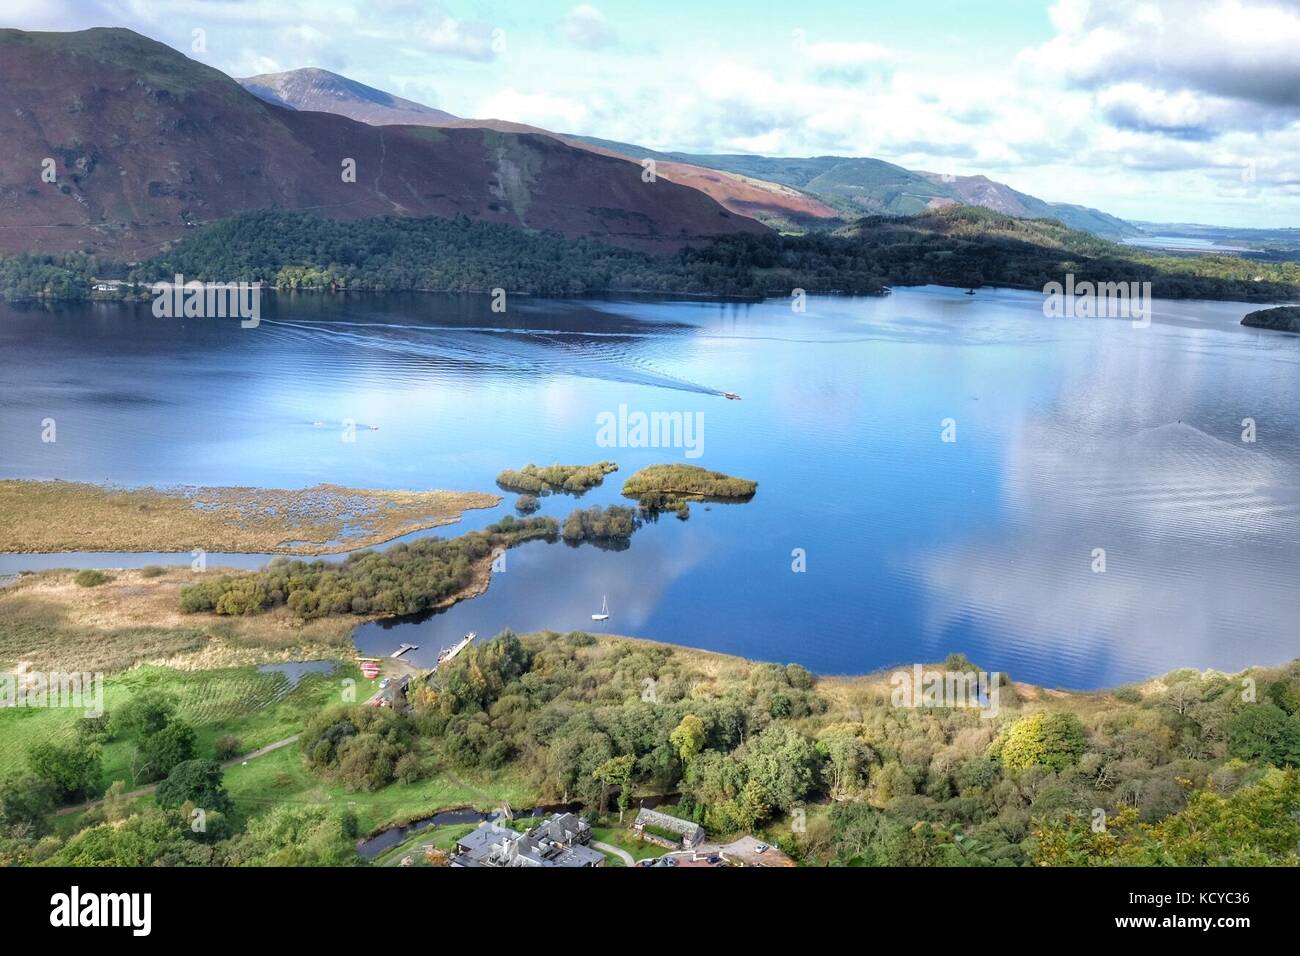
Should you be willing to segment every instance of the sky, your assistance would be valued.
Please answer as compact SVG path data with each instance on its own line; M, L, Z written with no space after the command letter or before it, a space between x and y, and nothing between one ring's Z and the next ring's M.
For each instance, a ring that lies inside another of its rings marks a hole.
M460 116L505 119L669 151L871 156L916 169L961 175L983 174L1046 200L1081 203L1130 219L1253 227L1300 226L1300 0L806 0L778 3L761 0L494 0L4 0L0 26L52 30L124 25L237 77L315 65Z

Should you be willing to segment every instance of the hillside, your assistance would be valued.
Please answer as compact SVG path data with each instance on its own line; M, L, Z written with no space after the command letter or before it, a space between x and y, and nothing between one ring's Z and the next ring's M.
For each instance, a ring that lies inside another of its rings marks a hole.
M1141 230L1121 219L1088 207L1044 201L982 176L958 176L914 171L878 159L829 156L802 158L767 157L742 154L717 155L642 151L636 146L583 137L588 142L616 152L641 154L723 171L791 187L820 200L847 216L878 215L907 216L952 205L970 205L1021 218L1054 218L1073 228L1112 238L1141 235Z
M681 162L636 147L610 148L593 141L502 119L465 119L383 92L329 71L308 68L238 79L239 83L254 94L274 104L305 111L326 111L374 125L416 124L444 128L484 128L504 132L542 135L582 150L638 163L654 155L657 177L701 191L730 211L782 229L802 229L837 220L841 212L815 197L787 186L701 165Z
M639 162L654 158L658 176L703 192L730 211L781 229L806 229L833 225L837 219L867 215L913 215L952 205L970 205L1021 218L1054 218L1071 227L1110 238L1141 235L1141 229L1106 213L1078 205L1046 202L983 176L955 176L910 170L878 159L841 157L779 158L749 155L713 155L659 152L636 145L591 137L563 134L501 119L463 119L370 87L329 71L308 68L239 79L247 90L273 103L304 111L327 111L375 125L416 124L446 128L486 128L505 132L538 134L602 155Z
M766 232L756 221L730 213L699 192L667 182L643 184L639 165L568 146L552 138L475 128L432 130L422 126L376 127L326 113L297 111L270 105L221 73L128 30L95 29L74 33L0 32L0 140L6 144L7 161L0 168L0 251L83 252L144 259L193 226L261 208L297 209L341 220L381 215L458 217L543 229L645 249L672 249L721 235ZM52 158L57 182L41 181L42 162ZM344 160L356 160L356 181L344 182Z
M242 214L191 231L172 248L131 268L117 267L120 276L146 284L180 273L197 279L262 281L281 290L368 291L406 290L484 292L500 287L515 293L553 296L634 291L703 296L786 297L797 287L812 293L874 294L903 285L996 286L1038 290L1070 273L1080 282L1151 282L1154 297L1276 302L1300 299L1300 262L1256 263L1234 256L1173 256L1117 243L1046 220L1020 219L969 206L951 206L912 217L869 216L829 233L734 235L665 255L461 217L373 217L339 222L308 213L269 210ZM92 277L111 266L90 256L0 256L0 299L86 299L92 295ZM128 287L110 295L131 295Z

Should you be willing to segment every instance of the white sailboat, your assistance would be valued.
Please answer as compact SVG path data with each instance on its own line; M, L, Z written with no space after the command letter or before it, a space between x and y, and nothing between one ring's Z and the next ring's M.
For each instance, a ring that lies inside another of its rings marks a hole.
M602 603L602 611L591 615L592 621L606 621L610 616L608 612L607 601L607 597L604 597Z

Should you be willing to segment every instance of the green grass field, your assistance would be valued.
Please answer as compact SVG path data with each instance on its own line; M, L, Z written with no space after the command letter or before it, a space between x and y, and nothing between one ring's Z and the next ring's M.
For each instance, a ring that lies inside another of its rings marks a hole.
M594 826L592 832L594 840L610 844L626 851L637 861L649 858L654 858L664 855L667 851L662 847L647 843L639 839L625 826L620 826L615 822L605 826ZM623 865L616 858L610 857L610 865Z
M345 680L352 680L356 700L364 700L373 693L376 683L365 680L353 665L340 663L332 674L313 674L303 677L296 687L281 673L260 673L255 666L196 672L153 666L141 667L107 678L104 694L105 710L110 714L133 696L147 690L161 690L177 700L179 715L196 729L199 756L213 757L216 738L229 734L239 738L246 753L299 732L308 719L323 708L344 701ZM28 747L46 741L71 739L83 711L65 708L47 709L22 707L0 710L0 777L22 772ZM135 786L129 768L131 745L128 741L112 741L104 747L104 787L120 779L131 789Z
M423 858L423 847L430 845L449 854L458 839L477 828L478 824L466 823L430 827L412 835L409 838L375 859L371 864L378 866L399 866L404 857L411 856L414 866L427 865Z
M513 807L526 807L537 801L537 793L531 785L506 770L494 775L441 771L412 784L393 783L379 791L351 793L339 785L320 780L304 768L299 748L292 746L226 770L225 785L234 800L237 814L242 819L252 818L282 804L327 805L350 809L356 813L362 834L425 817L444 809L468 807L490 812L506 803Z

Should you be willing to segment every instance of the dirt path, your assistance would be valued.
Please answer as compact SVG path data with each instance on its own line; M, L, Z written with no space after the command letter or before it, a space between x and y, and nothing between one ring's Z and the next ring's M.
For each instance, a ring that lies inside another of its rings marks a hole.
M290 737L277 741L249 753L233 758L222 763L221 767L225 769L265 755L293 744L300 738L301 734L296 734ZM55 812L55 816L64 816L88 811L103 804L103 798L81 804L61 808ZM158 784L156 783L122 794L122 799L128 800L150 795L156 791Z

